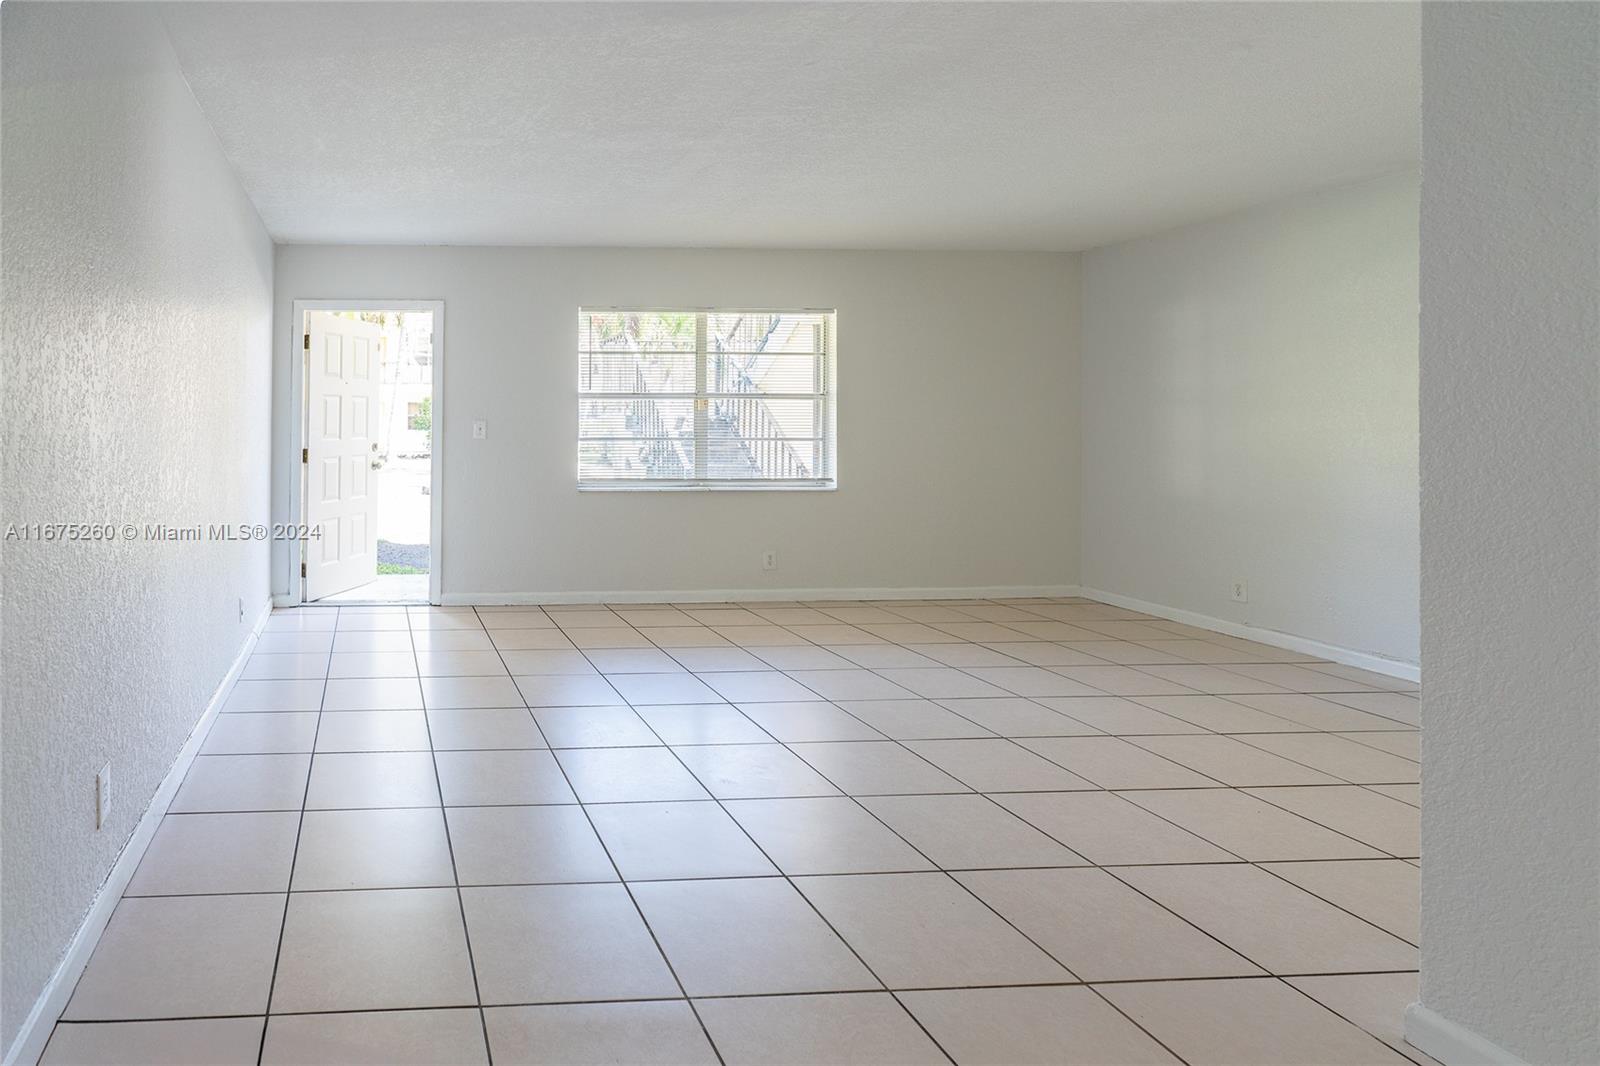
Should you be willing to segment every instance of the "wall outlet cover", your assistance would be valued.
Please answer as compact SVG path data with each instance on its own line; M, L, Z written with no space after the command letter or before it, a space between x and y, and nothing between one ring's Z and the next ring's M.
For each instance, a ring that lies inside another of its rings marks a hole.
M1247 582L1242 579L1237 579L1230 585L1230 597L1233 602L1242 603L1248 603L1248 589Z

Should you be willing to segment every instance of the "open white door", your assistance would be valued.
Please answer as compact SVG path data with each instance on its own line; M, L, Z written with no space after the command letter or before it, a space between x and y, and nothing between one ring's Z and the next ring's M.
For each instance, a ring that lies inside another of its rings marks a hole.
M377 572L376 529L376 483L370 467L376 451L380 374L379 326L325 312L306 313L307 388L306 524L322 534L305 542L306 600L317 600L375 580Z

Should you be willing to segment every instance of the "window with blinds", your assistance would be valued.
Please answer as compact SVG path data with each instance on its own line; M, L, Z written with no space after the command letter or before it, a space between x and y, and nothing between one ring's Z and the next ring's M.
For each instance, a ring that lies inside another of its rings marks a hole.
M760 310L638 310L582 308L579 321L578 483L584 487L727 488L834 487L833 312Z

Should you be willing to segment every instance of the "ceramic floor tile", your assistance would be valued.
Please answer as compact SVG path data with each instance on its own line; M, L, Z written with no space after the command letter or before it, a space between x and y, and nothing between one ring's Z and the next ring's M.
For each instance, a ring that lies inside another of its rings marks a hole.
M499 652L492 650L436 650L416 652L418 673L423 676L506 676L509 671Z
M419 629L411 632L411 643L417 653L456 651L492 652L496 649L488 632L476 630Z
M326 675L331 678L405 678L418 676L417 655L410 646L408 638L405 649L378 651L338 652L332 655Z
M823 698L809 687L781 672L774 670L740 671L708 672L700 679L716 692L710 699L721 698L733 703L752 703L806 701ZM828 673L843 673L847 671L824 671ZM685 702L704 702L703 698L698 700Z
M946 666L903 669L879 669L874 672L922 698L971 698L1004 696L1011 690L1000 688L969 673Z
M1215 781L1118 737L1063 737L1018 740L1018 744L1060 766L1096 786L1109 789L1151 788L1188 788L1218 786Z
M573 804L529 806L450 807L445 810L459 883L464 886L605 881L617 880L614 868L582 808Z
M693 704L719 701L720 696L704 681L685 670L672 673L626 673L607 676L607 680L628 702L635 705L658 704ZM706 675L713 681L719 677L741 677L745 674Z
M713 673L737 671L756 672L770 669L770 665L746 650L729 645L709 647L670 648L670 658L682 668L698 673Z
M827 650L843 662L839 668L859 667L871 669L929 667L944 665L960 665L908 647L889 644L867 644L863 645L839 645ZM923 649L936 648L963 648L972 646L960 644L951 645L940 644L936 645L923 645Z
M434 753L444 805L463 806L573 803L574 797L561 768L548 750L499 750L439 751Z
M1174 653L1127 641L1099 640L1095 641L1071 641L1064 646L1105 663L1132 666L1184 663L1188 660ZM1058 665L1098 665L1087 661L1086 663L1067 663Z
M823 775L803 760L803 746L799 755L780 744L751 744L747 745L687 746L673 749L710 793L720 799L765 798L837 795L839 790Z
M476 1009L450 1009L295 1015L277 1015L269 1020L261 1053L261 1066L463 1066L488 1062L480 1017Z
M1289 785L1338 784L1338 779L1253 746L1259 735L1252 735L1249 743L1230 737L1212 735L1133 737L1129 742L1233 787Z
M1369 687L1381 690L1411 693L1419 692L1419 687L1416 682L1351 666L1327 662L1307 663L1307 668L1342 679L1356 681Z
M573 884L461 889L462 900L472 941L480 988L485 1005L679 996L679 988L624 887L618 884Z
M1420 807L1420 786L1416 784L1374 784L1366 787L1373 791L1398 800L1414 807Z
M530 707L554 706L621 706L626 702L603 676L555 675L516 676L515 684Z
M1239 790L1182 790L1130 791L1121 794L1124 798L1249 861L1258 861L1382 857L1372 848Z
M784 743L884 739L884 735L855 716L830 703L814 701L737 704L738 709L772 737Z
M564 749L556 755L580 801L587 803L696 800L709 798L707 792L671 751L664 747L635 748ZM727 750L719 747L684 749L688 751Z
M310 753L318 725L316 712L239 712L217 715L200 750L200 754L210 755Z
M1228 734L1285 732L1302 731L1309 728L1291 720L1259 710L1220 696L1199 694L1186 696L1149 696L1135 697L1136 701L1179 719L1196 724L1214 732Z
M434 768L434 756L426 752L395 752L391 753L340 753L320 754L314 757L306 800L306 809L382 808L438 806L440 801Z
M515 650L574 650L575 646L560 630L552 628L516 628L512 629L491 629L488 634L495 648L503 652Z
M1341 1016L1417 1062L1431 1064L1435 1061L1404 1042L1403 1019L1405 1009L1419 999L1419 981L1416 973L1346 975L1289 978L1289 983Z
M992 740L952 740L908 741L906 746L971 788L984 792L1057 791L1090 789L1096 786L1011 741L992 738Z
M533 714L547 743L554 748L590 747L643 746L660 745L662 741L640 716L628 707L585 706L581 707L539 707L533 709Z
M1256 735L1248 739L1251 744L1310 767L1337 778L1354 783L1413 783L1419 780L1419 766L1416 761L1373 748L1342 737L1325 734Z
M865 670L790 671L791 678L821 698L832 701L851 700L872 700L910 698L915 694L877 673ZM796 695L771 696L774 699L801 699L807 697Z
M509 671L518 676L559 675L594 675L600 672L589 657L577 649L558 650L532 649L528 650L503 650L499 653Z
M515 706L525 701L519 697L519 687L526 678L514 682L509 676L469 676L465 677L425 677L420 680L424 704L428 709L443 708L485 708ZM584 681L596 679L562 678L546 680ZM527 689L522 688L522 694L526 695Z
M497 1062L549 1066L612 1066L621 1062L643 1066L714 1066L719 1062L689 1004L681 1000L614 1003L562 1004L487 1008L484 1012L489 1041Z
M1012 667L971 668L970 672L1005 692L1024 697L1059 697L1092 696L1099 694L1099 690L1051 670L1032 665Z
M1417 948L1252 865L1223 865L1116 867L1115 875L1274 974L1298 974L1408 970L1417 968Z
M1098 981L1240 976L1262 974L1263 970L1102 870L1080 868L1043 870L1000 870L962 873L955 876L1007 920L1083 980Z
M1175 695L1192 694L1197 690L1180 683L1148 673L1143 669L1117 665L1080 667L1056 667L1053 671L1102 693L1120 696Z
M724 806L783 872L790 875L834 873L897 872L933 869L932 864L890 829L852 799L841 797L744 800L727 801Z
M432 744L436 751L486 749L541 748L546 746L543 735L529 709L518 706L511 708L435 709L426 712Z
M1290 691L1307 693L1369 690L1373 687L1360 682L1324 673L1307 667L1285 663L1256 663L1252 664L1239 664L1228 667L1231 672L1274 684Z
M334 649L334 631L299 631L263 632L258 638L252 654L325 654Z
M431 745L426 717L422 710L406 711L352 711L328 712L321 715L316 735L316 751L328 752L430 751Z
M1032 1066L1165 1066L1179 1061L1092 991L1083 987L1036 987L944 990L900 993L901 1000L957 1063L1010 1064Z
M970 795L939 795L935 796L884 796L864 798L863 805L903 838L943 869L952 870L1086 865L1086 861L986 797Z
M332 650L335 655L350 655L358 653L404 653L410 656L416 649L413 636L409 631L382 630L374 631L354 630L333 634Z
M1167 715L1123 697L1102 696L1075 698L1042 698L1036 701L1057 712L1084 723L1104 733L1117 736L1205 733L1204 728Z
M754 653L766 667L778 670L852 669L860 665L829 650L812 645L791 645L757 648Z
M262 1018L204 1018L196 1019L115 1023L62 1023L55 1028L39 1066L249 1066L257 1061L263 1023Z
M1404 1066L1406 1060L1380 1042L1278 980L1248 980L1173 982L1113 985L1100 991L1126 1014L1194 1066L1373 1066L1388 1063Z
M305 795L307 774L312 756L301 754L279 755L204 755L194 759L169 809L173 813L245 811L299 810Z
M295 811L263 813L171 814L163 818L124 893L128 896L156 896L287 891L300 817Z
M684 671L685 667L671 656L657 648L630 648L626 649L592 649L583 653L597 669L606 674L627 673L671 673Z
M1004 737L1099 735L1099 730L1030 700L1019 697L939 700L940 705L990 731Z
M1415 728L1404 723L1336 703L1326 697L1295 693L1236 695L1229 698L1233 701L1300 724L1314 730L1371 730L1408 731Z
M278 680L322 678L328 675L329 655L324 652L313 653L265 654L259 652L250 656L240 676L244 680Z
M1263 864L1264 868L1321 898L1413 944L1420 940L1420 893L1418 868L1400 860L1355 860Z
M1416 807L1365 788L1352 785L1248 789L1249 794L1388 853L1402 858L1417 857L1420 853L1420 813Z
M284 925L272 1003L274 1012L356 1011L476 1005L473 976L455 888L415 888L390 890L292 893Z
M1415 762L1420 761L1420 742L1421 736L1419 731L1406 731L1388 730L1379 731L1344 732L1331 734L1356 743L1381 750Z
M971 792L969 787L905 747L890 741L793 744L791 749L825 777L834 786L850 795L873 795Z
M564 627L563 631L569 640L579 649L649 649L652 643L639 631L626 626L586 627Z
M305 814L294 859L293 891L454 886L455 876L442 812L436 808L417 809L309 811Z
M630 881L687 878L721 878L774 875L778 872L735 821L716 802L602 804L588 805L588 814L623 878Z
M321 709L325 684L320 678L282 681L240 681L235 684L222 708L222 713L241 711L316 711Z
M1162 819L1116 794L1105 792L1066 792L1058 793L1020 793L995 796L997 802L1097 865L1215 862L1230 861L1234 856L1188 831Z
M791 885L781 877L726 880L643 882L632 886L635 898L689 996L707 996L835 991L879 988L878 982Z
M285 896L274 894L125 898L118 903L62 1015L64 1020L123 1020L265 1013Z
M1372 692L1368 693L1327 693L1324 698L1336 703L1415 727L1420 726L1420 703L1416 696L1392 692Z
M769 742L774 738L733 706L723 703L703 704L643 706L635 710L660 740L671 745L688 745L758 743Z
M948 1059L891 995L882 992L818 996L785 996L698 1000L697 1009L726 1061L731 1064L771 1064L820 1063L868 1066L890 1063L899 1064L947 1063Z
M340 678L327 681L322 710L381 710L420 709L424 706L421 686L416 678Z
M919 699L856 700L839 701L838 706L882 735L896 740L974 738L995 736L991 731L971 719L960 715L930 700Z
M910 988L1066 982L1074 978L944 873L807 877L795 881L832 926L890 988Z

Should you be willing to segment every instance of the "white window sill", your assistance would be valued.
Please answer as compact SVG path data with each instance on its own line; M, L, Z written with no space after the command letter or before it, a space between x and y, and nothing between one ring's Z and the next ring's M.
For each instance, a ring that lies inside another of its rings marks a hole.
M774 483L702 483L686 484L680 483L658 484L646 482L588 483L577 483L578 492L618 493L705 492L734 492L738 493L761 492L832 492L837 490L837 482L784 484Z

